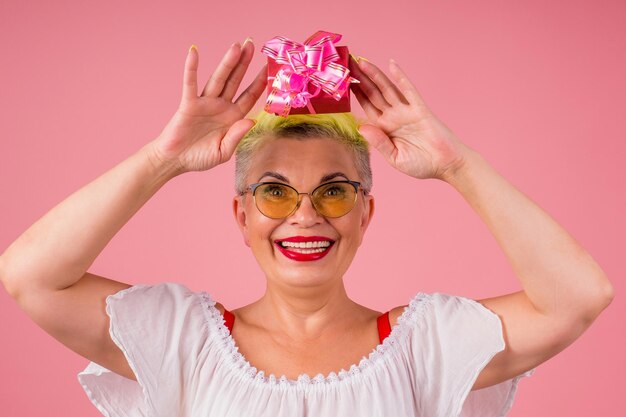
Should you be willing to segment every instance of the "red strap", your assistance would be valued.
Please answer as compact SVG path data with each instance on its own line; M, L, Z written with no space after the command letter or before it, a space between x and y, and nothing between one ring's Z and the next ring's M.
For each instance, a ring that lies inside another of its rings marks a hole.
M381 344L382 344L384 339L389 335L391 331L391 327L389 319L389 311L387 311L387 312L379 316L377 320L378 325L379 339Z
M235 316L229 311L225 309L224 312L225 326L230 330L228 331L232 333L233 323L234 325Z

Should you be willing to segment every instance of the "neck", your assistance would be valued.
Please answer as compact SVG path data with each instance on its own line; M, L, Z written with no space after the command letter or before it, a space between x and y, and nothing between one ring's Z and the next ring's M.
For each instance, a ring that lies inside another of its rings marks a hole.
M285 334L291 339L304 342L320 338L321 334L331 328L340 327L358 318L359 306L348 297L342 279L337 279L321 286L305 287L281 286L268 281L265 294L256 302L259 314L259 319L264 320L265 325L272 328L275 332Z

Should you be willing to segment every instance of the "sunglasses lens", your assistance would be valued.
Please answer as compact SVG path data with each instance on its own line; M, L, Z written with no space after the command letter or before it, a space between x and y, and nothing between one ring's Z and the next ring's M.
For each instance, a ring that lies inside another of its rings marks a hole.
M322 185L314 191L313 195L314 203L320 213L326 217L340 217L348 213L354 206L356 199L356 190L352 184L345 182L335 182Z
M288 216L293 210L297 204L298 196L296 192L291 188L287 186L279 184L264 184L257 187L255 194L255 200L259 211L268 217L273 218L282 218Z
M334 182L321 185L315 189L312 195L313 203L315 207L322 216L333 218L342 216L346 214L353 208L356 201L356 191L354 186L347 182ZM298 194L294 189L286 185L280 184L272 183L270 184L263 184L257 187L255 193L255 200L257 207L261 213L270 218L284 218L288 216L293 212L297 205L298 199Z

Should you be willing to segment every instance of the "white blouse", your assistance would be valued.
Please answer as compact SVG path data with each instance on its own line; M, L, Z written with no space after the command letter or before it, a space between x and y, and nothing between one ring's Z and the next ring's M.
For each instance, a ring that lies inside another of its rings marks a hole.
M110 335L124 353L138 381L125 378L93 362L78 374L78 379L91 401L103 415L110 417L161 416L226 417L260 416L285 417L306 416L325 417L384 416L465 417L504 416L510 410L519 379L533 373L534 369L502 383L478 390L470 391L479 373L495 354L505 347L500 318L475 300L438 293L418 293L412 298L387 338L358 363L336 373L313 376L302 374L295 380L264 373L256 368L241 354L210 294L192 291L181 283L167 282L154 285L138 284L106 297L106 311L110 318Z

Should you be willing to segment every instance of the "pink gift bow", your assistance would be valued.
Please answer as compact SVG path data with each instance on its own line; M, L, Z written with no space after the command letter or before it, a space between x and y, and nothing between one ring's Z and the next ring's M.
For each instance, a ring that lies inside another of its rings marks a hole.
M349 76L349 69L336 62L340 57L334 45L343 35L324 31L317 31L302 44L281 36L277 36L266 42L261 51L283 66L274 77L268 77L268 81L273 79L272 90L268 96L264 110L277 115L287 116L292 107L302 107L306 105L312 114L316 113L309 99L317 96L322 90L338 101L348 91L350 83L360 83L357 79ZM318 88L314 93L309 92L308 87L309 83Z

